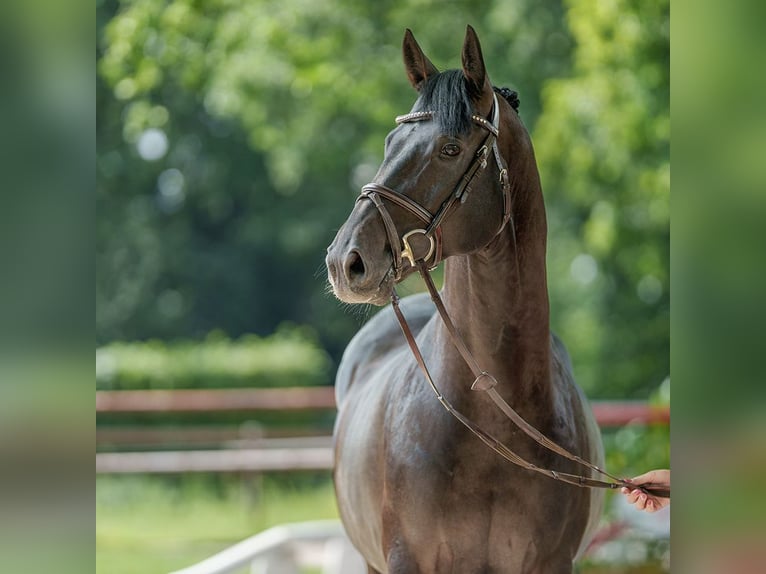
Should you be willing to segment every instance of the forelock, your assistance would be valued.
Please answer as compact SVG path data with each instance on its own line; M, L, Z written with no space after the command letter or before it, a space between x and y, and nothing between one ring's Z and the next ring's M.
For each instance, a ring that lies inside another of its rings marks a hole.
M463 135L469 132L472 123L473 105L467 90L464 76L461 70L449 70L429 77L421 89L419 97L414 111L431 111L435 113L434 120L438 122L441 131L451 136Z

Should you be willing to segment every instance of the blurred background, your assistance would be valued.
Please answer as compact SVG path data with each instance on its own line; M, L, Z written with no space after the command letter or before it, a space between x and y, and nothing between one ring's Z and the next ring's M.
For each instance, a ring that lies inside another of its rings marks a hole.
M326 290L324 251L352 207L361 185L373 177L395 115L409 111L415 97L402 68L400 49L404 28L410 28L438 69L458 68L466 23L476 27L492 83L519 91L521 116L535 144L549 219L548 266L552 327L568 345L579 384L605 414L612 401L632 401L603 425L609 471L626 476L669 465L670 442L666 415L670 397L669 318L669 3L619 0L408 1L312 0L97 0L96 329L97 436L96 567L102 573L166 572L192 564L238 541L280 523L336 518L328 459L334 411L331 384L345 344L376 309L343 307ZM628 510L610 502L602 544L591 552L582 572L663 572L669 569L667 522L634 523Z

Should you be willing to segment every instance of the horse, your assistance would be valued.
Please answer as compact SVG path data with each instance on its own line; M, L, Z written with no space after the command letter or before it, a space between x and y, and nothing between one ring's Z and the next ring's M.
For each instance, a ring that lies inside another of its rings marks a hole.
M492 381L484 382L534 427L567 450L598 465L604 461L600 433L584 395L573 379L571 361L563 344L550 330L545 260L547 224L539 174L530 137L518 115L516 94L492 88L475 30L468 25L462 49L462 69L439 72L407 29L402 50L407 78L418 94L411 112L400 117L385 141L384 159L372 183L365 188L326 252L327 277L336 297L345 303L387 304L398 282L418 270L444 262L443 304L468 350ZM334 480L339 514L350 539L366 561L369 573L570 573L592 537L602 510L603 492L571 486L507 462L479 440L435 398L400 330L396 312L405 315L411 336L445 400L536 467L572 472L578 467L530 439L474 387L481 384L460 353L428 294L403 297L396 307L382 310L364 325L345 350L337 372Z

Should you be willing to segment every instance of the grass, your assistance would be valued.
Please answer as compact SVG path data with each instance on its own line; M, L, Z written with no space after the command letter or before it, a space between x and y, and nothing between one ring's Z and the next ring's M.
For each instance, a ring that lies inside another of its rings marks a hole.
M277 524L338 517L331 481L328 474L296 474L255 477L189 475L177 477L157 476L98 476L96 483L97 522L96 533L96 574L144 574L167 573L193 564L241 540ZM587 561L577 567L578 574L655 574L666 572L654 558L645 563L629 565L598 564Z
M101 476L97 478L96 493L97 511L96 545L96 572L100 574L147 574L168 572L188 566L258 532L280 523L338 517L332 487L328 476L288 476L268 477L261 480L226 477L189 476L185 477Z

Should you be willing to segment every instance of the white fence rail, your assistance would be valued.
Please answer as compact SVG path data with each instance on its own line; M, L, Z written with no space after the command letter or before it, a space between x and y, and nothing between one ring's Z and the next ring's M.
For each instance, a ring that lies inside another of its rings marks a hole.
M309 567L320 568L321 574L358 574L367 570L362 558L350 543L340 522L336 520L326 520L279 525L242 541L192 566L176 571L170 574L233 574L249 566L251 574L300 574L302 568Z
M167 473L190 472L254 472L308 470L330 470L333 465L333 452L331 447L314 447L310 448L243 449L188 451L133 452L127 453L96 453L96 472L100 474L105 473Z

